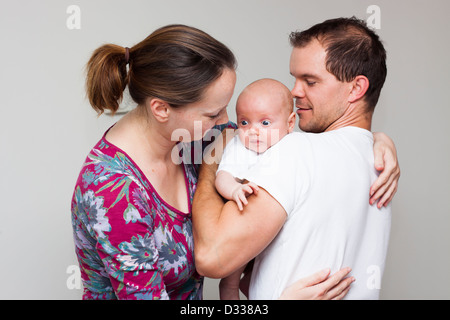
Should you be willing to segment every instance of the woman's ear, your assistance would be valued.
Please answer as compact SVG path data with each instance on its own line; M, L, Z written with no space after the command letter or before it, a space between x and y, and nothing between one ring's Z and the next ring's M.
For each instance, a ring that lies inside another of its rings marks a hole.
M293 132L296 120L296 114L297 113L293 112L289 115L288 122L288 132L291 133Z
M348 102L353 103L364 97L369 87L369 81L366 76L360 75L359 75L351 82L352 86L351 91L349 95Z
M170 108L168 103L163 100L156 98L149 98L146 103L147 107L151 112L154 116L156 120L162 123L168 121L170 112Z

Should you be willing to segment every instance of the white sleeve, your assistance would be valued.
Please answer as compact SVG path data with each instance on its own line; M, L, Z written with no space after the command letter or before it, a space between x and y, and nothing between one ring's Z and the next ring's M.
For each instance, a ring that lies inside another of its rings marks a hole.
M258 157L256 153L250 150L246 149L244 145L240 141L238 136L235 136L226 146L220 163L217 172L222 171L220 170L227 171L235 177L242 179L243 174L248 170L249 165L250 165L256 161L254 160Z
M305 152L310 152L309 144L305 138L301 133L293 133L289 134L261 155L257 166L252 167L246 173L244 178L255 183L264 189L276 200L282 205L288 215L292 212L296 206L302 199L306 189L309 185L309 179L308 169L304 162Z

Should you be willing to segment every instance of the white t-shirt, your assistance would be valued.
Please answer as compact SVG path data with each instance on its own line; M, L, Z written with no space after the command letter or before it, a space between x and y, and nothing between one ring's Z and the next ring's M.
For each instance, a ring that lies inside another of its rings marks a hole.
M262 153L259 154L254 151L247 149L241 141L237 134L226 146L220 163L217 172L223 170L232 174L235 178L242 179L244 178L248 171L255 167L257 171L265 170L264 171L278 170L277 163L275 163L269 158L267 162L265 158L261 158Z
M283 206L287 214L287 220L277 236L267 248L256 257L251 280L249 299L278 299L285 288L300 279L326 268L330 268L333 273L344 267L352 267L351 275L356 279L345 299L378 299L389 239L391 216L390 207L379 209L375 205L369 206L369 191L378 174L374 168L373 137L369 131L355 127L346 127L334 131L318 134L292 132L257 158L267 165L273 163L268 170L262 170L254 164L242 177L262 187Z

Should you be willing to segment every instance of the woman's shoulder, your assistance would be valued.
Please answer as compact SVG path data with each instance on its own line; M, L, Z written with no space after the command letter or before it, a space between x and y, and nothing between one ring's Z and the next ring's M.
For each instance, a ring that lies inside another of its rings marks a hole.
M102 137L89 152L82 167L77 184L83 186L83 188L98 189L105 188L105 183L113 187L118 184L122 184L127 180L127 187L133 182L143 188L148 187L143 175L139 168L127 154L127 153L105 139L106 133Z
M145 220L151 218L151 208L148 200L149 196L149 189L145 180L138 168L136 168L131 159L119 149L102 138L91 150L88 155L80 173L75 188L72 206L77 206L78 211L88 208L95 208L94 212L99 212L104 209L106 215L107 211L109 216L118 213L123 218L125 222L134 221L139 217Z

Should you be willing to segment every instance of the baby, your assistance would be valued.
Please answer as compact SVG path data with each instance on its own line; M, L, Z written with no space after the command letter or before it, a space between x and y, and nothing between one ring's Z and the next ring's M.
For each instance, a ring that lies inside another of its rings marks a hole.
M226 199L235 201L240 211L248 203L246 198L251 194L258 192L258 186L254 183L241 180L243 175L251 166L258 165L258 156L274 145L294 129L295 117L293 98L288 88L278 81L270 79L261 79L252 83L244 89L238 98L236 106L238 133L227 145L218 169L215 183L217 191ZM220 285L220 298L228 300L239 299L239 288L240 278L245 266L228 277L221 280ZM244 276L243 281L249 281L248 277ZM260 162L261 170L265 170Z
M225 198L236 202L241 211L247 203L246 196L258 190L257 186L251 182L243 183L240 179L250 166L256 165L259 155L275 144L287 134L292 132L295 124L295 115L292 96L288 88L278 81L270 79L261 79L252 83L244 89L238 98L236 107L238 130L238 135L232 139L226 147L218 169L215 183L217 191Z

